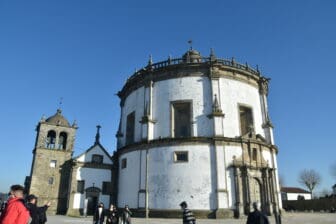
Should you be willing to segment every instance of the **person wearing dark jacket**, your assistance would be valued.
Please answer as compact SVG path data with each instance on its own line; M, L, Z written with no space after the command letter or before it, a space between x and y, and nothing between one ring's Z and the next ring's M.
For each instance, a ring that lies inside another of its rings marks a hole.
M27 201L27 207L29 211L31 218L31 223L29 224L43 224L47 222L47 218L46 213L47 210L50 205L50 202L49 202L43 206L39 207L37 207L37 198L35 195L31 194L32 195L28 195L26 199Z
M183 224L196 224L196 220L192 212L193 211L190 211L187 207L187 203L184 201L180 203L180 206L183 211Z
M253 202L253 205L254 211L249 213L248 218L246 224L269 224L269 222L267 216L260 211L260 203L258 202Z
M128 205L126 205L124 209L122 214L122 218L123 224L131 224L131 220L132 212L130 210Z
M93 219L94 224L103 224L104 222L105 217L104 204L101 202L100 202L97 207L94 214Z
M115 206L111 204L110 207L109 212L108 210L107 215L106 224L118 224L119 222L119 217L118 212Z

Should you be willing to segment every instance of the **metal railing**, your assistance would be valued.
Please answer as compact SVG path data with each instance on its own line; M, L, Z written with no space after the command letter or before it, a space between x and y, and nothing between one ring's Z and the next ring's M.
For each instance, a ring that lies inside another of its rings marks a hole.
M252 74L259 76L260 76L260 72L257 67L256 69L255 69L251 67L246 63L247 64L242 64L238 63L232 58L231 60L225 59L206 57L201 57L197 59L191 59L195 61L194 62L186 59L184 58L168 58L168 60L158 62L153 64L149 63L146 67L144 67L138 71L137 71L131 76L126 80L128 81L132 80L136 76L141 74L145 71L147 71L151 70L151 71L160 69L174 65L191 64L213 63L218 64L222 64L222 65L234 68L245 71L247 71Z

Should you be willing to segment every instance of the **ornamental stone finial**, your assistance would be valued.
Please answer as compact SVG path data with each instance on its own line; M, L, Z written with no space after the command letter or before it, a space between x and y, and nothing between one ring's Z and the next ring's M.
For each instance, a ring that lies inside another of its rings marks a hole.
M235 58L233 57L232 56L231 61L232 66L236 65L235 64Z
M218 101L217 94L214 94L213 110L213 113L222 113L222 111L220 105Z
M45 122L46 120L46 116L43 114L40 120L41 122Z
M152 55L150 53L149 58L148 65L152 65L153 64Z
M258 64L256 66L256 70L259 75L260 73L260 72Z
M259 90L260 94L265 95L267 96L268 94L268 85L269 79L262 77L261 79L260 77L259 84Z
M95 144L99 144L100 142L100 130L101 126L99 125L95 126L97 127L97 132L95 138Z
M215 61L216 59L215 52L214 54L214 49L212 48L210 48L210 61Z

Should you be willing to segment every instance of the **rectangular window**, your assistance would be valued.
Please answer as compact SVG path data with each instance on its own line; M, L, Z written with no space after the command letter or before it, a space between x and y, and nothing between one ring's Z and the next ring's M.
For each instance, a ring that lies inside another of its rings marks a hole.
M127 159L125 158L123 158L121 162L121 168L123 169L127 167Z
M179 152L174 152L174 162L188 162L188 152L186 151L177 151Z
M78 181L77 182L77 192L83 194L84 193L85 181L84 180L80 180Z
M191 103L189 102L176 102L172 103L172 119L173 137L190 137L191 135Z
M112 194L112 183L110 182L103 182L102 193L104 195L108 195Z
M240 124L241 135L244 135L248 133L252 130L254 129L253 118L252 109L248 107L243 106L239 106Z
M94 154L92 156L92 163L101 164L103 163L103 156L102 155Z
M127 117L126 130L126 144L130 144L134 143L134 139L135 123L135 112L130 113Z
M253 148L252 160L255 161L257 161L257 149L255 148Z
M56 168L57 161L55 160L51 160L50 163L50 168Z
M53 177L49 177L48 182L49 185L53 185L54 181L54 178Z

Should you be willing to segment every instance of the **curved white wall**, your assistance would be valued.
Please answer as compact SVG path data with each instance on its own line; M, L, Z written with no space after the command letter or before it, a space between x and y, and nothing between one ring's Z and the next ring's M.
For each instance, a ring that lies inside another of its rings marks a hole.
M149 197L149 208L158 209L175 209L179 207L179 203L184 200L188 201L191 207L195 209L208 209L216 207L211 200L215 187L213 182L214 178L212 169L214 169L211 164L214 163L214 156L210 145L188 145L186 146L172 146L155 148L149 149L148 162L148 175ZM140 163L144 163L142 170L146 168L146 156L140 157L140 152L131 152L123 155L120 159L120 165L122 159L127 158L127 168L120 169L119 180L118 205L121 206L127 204L132 207L138 207L138 192L140 189L140 178L144 182L146 178L146 172L141 172ZM189 162L174 162L174 151L188 151Z
M239 104L247 106L252 108L254 123L255 132L264 136L264 132L262 128L262 117L260 101L259 92L258 88L242 82L224 78L220 78L221 94L221 102L223 113L225 114L224 125L224 135L227 137L233 137L240 136L240 128L239 113L238 108Z
M156 122L154 126L154 139L171 137L171 106L170 102L181 100L192 100L192 114L193 118L192 131L192 136L205 137L209 137L213 136L213 121L207 117L212 111L213 98L211 88L211 84L209 78L205 76L200 77L184 77L171 79L155 82L153 86L152 109L153 107L153 118ZM241 135L240 130L239 112L238 109L239 105L244 105L252 108L255 132L265 137L264 131L262 128L262 114L259 91L257 87L248 84L243 82L222 77L221 76L219 84L219 100L221 104L221 109L225 115L224 122L224 137L236 137ZM121 130L124 135L122 139L121 147L125 146L126 130L126 125L127 115L135 110L135 142L141 141L141 125L139 122L143 115L145 102L144 97L145 88L141 87L132 92L126 99L122 108Z
M233 170L230 166L234 157L238 158L242 156L242 147L238 144L216 146L212 143L183 143L185 144L148 147L148 174L146 170L146 149L142 149L141 146L133 146L131 152L122 152L119 161L121 167L122 159L127 159L127 167L123 169L119 167L118 206L123 207L126 203L132 208L145 208L146 178L148 175L148 209L179 209L179 203L184 200L188 202L191 209L209 210L220 208L235 208L235 190ZM216 132L216 136L221 136L234 138L240 136L240 126L239 105L246 106L252 109L255 133L266 136L262 127L263 119L261 99L258 87L236 80L224 77L220 77L218 81L209 79L206 75L175 78L154 82L152 88L152 117L155 121L153 127L154 139L171 138L171 101L192 101L192 137L213 137L215 133L214 121L222 121L207 117L212 113L214 94L216 92L222 111L226 115L223 119L223 132ZM135 110L135 142L141 141L142 127L140 121L144 112L145 101L149 99L147 87L140 87L127 96L122 107L121 130L124 135L120 147L125 146L127 115ZM188 151L189 161L185 163L174 163L174 151ZM268 150L261 152L265 160L269 161L269 165L273 167L274 159ZM216 128L222 128L218 124Z

